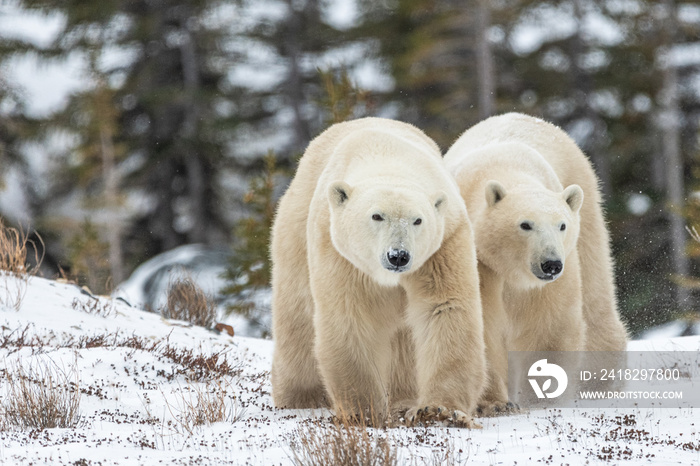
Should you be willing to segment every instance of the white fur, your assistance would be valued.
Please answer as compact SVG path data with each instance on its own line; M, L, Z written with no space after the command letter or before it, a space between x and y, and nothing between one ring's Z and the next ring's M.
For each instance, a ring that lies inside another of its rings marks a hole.
M479 268L490 381L480 406L487 412L503 412L507 398L507 351L562 350L623 350L626 345L626 332L617 312L609 238L602 212L598 181L589 161L572 140L560 129L541 120L524 115L512 113L490 118L467 130L454 144L445 156L445 163L456 178L474 226ZM549 259L560 260L564 268L559 275L542 278L543 263ZM532 227L524 231L522 223L527 223Z
M425 261L436 252L442 241L444 234L444 219L440 208L435 206L433 200L436 196L421 192L417 185L415 189L379 187L371 179L351 188L351 194L341 203L330 201L331 209L330 224L331 238L336 250L356 267L372 278L376 282L385 286L398 286L400 274L422 266ZM390 270L391 265L387 262L387 255L392 251L407 251L411 258L407 267L401 273ZM381 220L373 220L374 215L380 216ZM415 224L419 219L421 224Z
M471 415L482 390L485 377L485 360L476 257L471 227L456 184L444 167L440 153L434 142L414 127L396 121L370 118L334 125L309 144L290 187L281 200L273 228L272 250L273 270L273 335L275 339L272 373L273 396L276 406L306 408L329 404L350 412L369 411L383 418L390 407L407 400L414 419L418 408L431 407L423 413L438 415L438 406ZM399 252L410 254L410 261L393 270L388 254L395 258ZM470 418L461 417L463 425L472 425Z

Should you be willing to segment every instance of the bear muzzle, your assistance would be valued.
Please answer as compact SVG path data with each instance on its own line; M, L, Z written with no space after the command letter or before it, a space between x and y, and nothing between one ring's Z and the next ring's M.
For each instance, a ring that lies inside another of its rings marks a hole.
M409 270L411 265L411 255L407 250L401 249L395 249L391 248L382 259L382 264L385 269L399 273Z
M549 259L540 263L538 266L533 264L532 269L533 274L539 279L545 281L552 281L559 277L563 271L564 265L561 260L555 259Z

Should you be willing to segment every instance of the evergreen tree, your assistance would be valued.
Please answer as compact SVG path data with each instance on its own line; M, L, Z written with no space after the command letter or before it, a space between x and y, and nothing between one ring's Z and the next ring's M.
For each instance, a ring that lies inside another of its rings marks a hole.
M9 88L0 75L0 190L4 189L4 183L3 176L10 166L22 165L23 160L20 152L20 148L22 140L27 137L29 122L24 115L23 103L20 96L16 90Z
M67 245L67 254L70 265L69 275L80 285L88 287L93 293L101 294L110 293L114 285L110 276L110 270L108 257L109 245L101 240L99 232L92 221L85 219L76 232L71 237Z
M268 87L262 88L256 83L246 83L248 100L261 104L257 107L265 110L254 115L258 125L251 132L253 136L262 135L274 141L280 131L286 132L285 142L274 147L283 164L289 167L295 156L302 152L311 140L323 127L321 109L317 103L323 98L324 89L318 71L319 66L328 72L335 72L353 65L345 60L340 49L353 41L353 36L336 29L324 20L325 0L271 0L268 5L269 10L285 12L281 15L259 16L257 22L244 31L245 41L242 45L245 49L244 63L249 63L253 66L266 66L277 71L278 75L274 80L267 74L262 74L262 79L269 79L275 82ZM258 56L264 49L270 56L262 65ZM250 7L256 4L256 0L249 0L243 5ZM338 58L328 61L323 58L335 54Z
M319 0L270 2L270 10L285 12L252 22L246 20L259 9L254 1L227 2L223 0L137 1L116 0L99 4L81 0L61 4L44 0L21 0L24 8L66 16L65 28L52 45L39 53L50 60L81 52L92 59L93 87L72 97L70 105L43 128L78 136L79 144L65 152L65 160L72 161L50 192L50 202L67 197L78 178L84 188L121 191L132 199L137 192L143 206L122 232L129 263L185 243L220 243L228 241L231 221L240 217L248 207L234 194L226 193L231 179L240 179L261 168L262 155L274 146L287 167L322 125L318 104L323 91L315 63L346 39L323 20L323 4ZM268 86L260 86L257 80L235 78L239 68L259 66L254 55L262 50L273 50L272 67L284 66L281 78ZM86 104L108 90L117 120L107 138L96 137L93 119L100 119L101 112L86 111ZM103 155L116 150L109 178L99 168L109 166L108 160L83 156L95 148ZM111 190L104 183L111 179Z
M52 126L57 127L69 128L71 133L77 137L77 143L71 147L70 162L62 167L55 179L54 193L74 194L79 191L83 196L82 207L89 216L99 223L101 228L91 222L90 227L106 238L109 251L109 265L112 285L120 283L124 278L124 267L122 241L123 222L126 217L123 207L123 197L120 193L120 182L117 167L123 162L126 149L125 144L119 139L120 131L119 125L120 111L116 96L116 91L107 84L107 76L98 69L96 52L91 50L89 62L89 75L95 86L74 95L66 108L52 117ZM74 250L66 256L69 268L74 265L70 258L77 256ZM81 235L85 236L86 229L82 226ZM64 228L75 228L72 224Z
M125 232L131 261L186 243L222 243L228 236L228 227L221 208L219 172L229 164L232 146L231 135L240 122L237 115L229 110L238 98L237 89L228 84L227 71L236 58L222 47L229 36L227 25L215 20L219 8L224 8L226 2L216 0L148 1L117 0L99 4L81 0L59 4L43 0L23 0L24 7L45 12L61 13L66 17L65 27L54 44L43 54L59 57L80 51L92 58L97 77L92 90L73 96L66 110L51 121L51 128L79 134L80 142L76 150L71 171L88 186L104 180L112 203L116 202L115 192L120 188L132 193L138 192L144 206ZM73 178L67 176L56 188L67 187ZM124 173L120 186L116 186L115 173ZM122 55L122 61L114 63L117 52ZM88 151L101 157L86 157ZM98 111L96 105L108 105Z
M330 71L319 70L319 74L323 84L324 96L320 101L320 108L322 113L327 116L323 118L326 127L341 122L372 114L374 104L369 92L358 88L352 80L347 69L344 68L336 72Z
M391 3L362 2L366 12L356 34L374 36L379 42L379 53L389 66L396 85L392 93L386 97L399 106L398 118L415 124L436 140L441 147L447 148L467 127L479 121L479 83L477 73L477 56L480 33L485 33L478 21L485 18L480 4L450 0L397 0ZM483 59L490 60L487 54Z
M269 251L270 233L277 203L275 195L275 181L280 172L276 165L275 153L270 152L265 159L265 171L251 180L249 191L245 195L244 201L249 207L250 215L240 221L234 232L237 239L233 247L230 266L222 277L229 283L222 291L223 295L233 298L227 306L228 311L243 315L257 327L262 328L261 335L267 335L268 331L262 322L269 311L260 300L259 291L269 288L271 269Z

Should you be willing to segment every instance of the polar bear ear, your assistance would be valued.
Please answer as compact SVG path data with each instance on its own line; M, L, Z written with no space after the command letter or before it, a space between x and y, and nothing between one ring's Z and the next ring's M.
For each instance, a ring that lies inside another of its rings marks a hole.
M583 204L584 194L582 188L578 185L574 184L569 186L562 192L562 196L565 201L570 207L573 212L578 212Z
M499 182L494 180L489 180L486 184L485 190L486 200L489 207L494 205L503 199L506 195L506 190Z
M337 207L341 206L348 200L350 195L352 191L352 187L343 181L337 181L330 184L328 191L328 195L329 201L332 207Z
M445 192L441 191L440 191L434 195L433 196L433 204L436 209L438 212L442 212L442 211L447 203L447 196Z

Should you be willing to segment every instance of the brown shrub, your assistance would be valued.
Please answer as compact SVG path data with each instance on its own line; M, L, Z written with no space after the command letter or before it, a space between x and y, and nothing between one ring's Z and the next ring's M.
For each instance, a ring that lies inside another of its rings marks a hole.
M162 310L161 314L166 318L186 321L198 326L209 328L214 326L217 315L216 305L212 299L206 295L189 274L184 273L172 279L169 285L166 307Z
M6 386L6 394L0 407L0 424L4 429L15 428L26 430L30 429L69 428L77 426L80 420L79 410L80 400L80 392L76 381L70 380L70 373L63 372L51 367L45 362L41 362L37 365L24 368L19 365L9 370L5 370Z
M3 273L2 280L0 284L0 303L12 308L19 310L26 291L29 276L35 274L41 262L36 244L32 241L24 231L5 226L0 220L0 269ZM36 265L30 266L27 262L27 255L30 248L34 251Z
M75 297L71 304L73 309L78 310L93 315L104 317L111 317L115 312L114 302L108 300L104 300L94 297L88 297L88 298L81 300Z
M388 429L372 429L367 426L367 422L363 417L348 416L341 413L330 421L318 419L297 428L290 443L292 451L292 461L298 465L323 466L327 465L360 466L390 466L399 464L397 450L390 440Z
M27 275L32 275L37 271L42 259L39 254L35 244L22 229L17 229L5 226L0 219L0 269L12 275L19 277L23 277ZM27 263L27 258L29 247L34 250L35 258L35 266L29 266ZM38 241L42 242L40 236Z
M226 422L235 423L242 418L244 411L240 406L234 392L230 395L229 391L236 392L229 383L225 383L221 380L207 382L203 384L190 384L178 392L178 396L163 394L168 409L181 430L192 435L197 426L208 425L218 422Z

